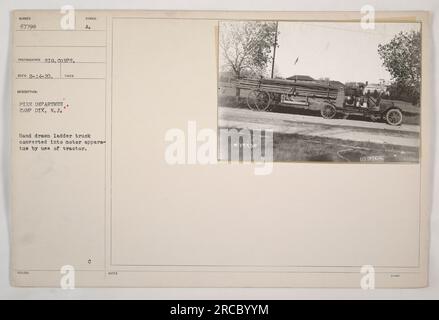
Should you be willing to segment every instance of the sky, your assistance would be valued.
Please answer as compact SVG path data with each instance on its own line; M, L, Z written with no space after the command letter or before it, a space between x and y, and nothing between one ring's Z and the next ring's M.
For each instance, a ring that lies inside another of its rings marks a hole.
M275 64L275 69L278 74L283 77L299 74L308 75L314 78L328 77L332 80L337 80L344 83L352 81L361 82L377 83L382 79L388 81L392 78L382 65L382 61L377 52L378 44L388 43L399 31L420 30L420 23L376 23L374 30L369 29L363 30L360 23L328 22L279 22L278 29L280 33L278 39L279 46L276 51Z

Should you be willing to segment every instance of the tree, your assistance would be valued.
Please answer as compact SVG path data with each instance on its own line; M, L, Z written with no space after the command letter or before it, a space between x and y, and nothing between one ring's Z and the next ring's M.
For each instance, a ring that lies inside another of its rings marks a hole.
M220 63L220 67L225 71L232 71L236 78L245 75L258 76L262 76L266 74L266 69L268 65L272 60L271 51L275 43L276 29L276 22L223 22L220 26L220 30L219 43L221 52ZM239 89L236 94L239 95Z
M395 85L398 89L398 91L405 92L413 98L413 100L419 100L421 84L421 35L419 31L410 31L408 32L400 31L389 43L378 46L378 53L383 61L383 66L388 70L391 75Z

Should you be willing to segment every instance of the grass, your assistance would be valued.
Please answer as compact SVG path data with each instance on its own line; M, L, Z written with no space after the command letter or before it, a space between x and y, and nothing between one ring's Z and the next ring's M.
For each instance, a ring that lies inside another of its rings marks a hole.
M368 143L351 142L337 139L316 137L308 137L292 134L275 133L273 139L274 153L273 155L274 161L312 161L335 162L418 162L418 152L417 148L411 148Z

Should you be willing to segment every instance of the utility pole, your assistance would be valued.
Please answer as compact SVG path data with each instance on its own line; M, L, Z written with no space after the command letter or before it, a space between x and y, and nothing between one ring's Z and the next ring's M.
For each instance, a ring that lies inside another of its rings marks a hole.
M278 22L276 22L275 37L273 49L272 66L271 77L273 80L274 76L274 73L275 59L277 43L278 31Z

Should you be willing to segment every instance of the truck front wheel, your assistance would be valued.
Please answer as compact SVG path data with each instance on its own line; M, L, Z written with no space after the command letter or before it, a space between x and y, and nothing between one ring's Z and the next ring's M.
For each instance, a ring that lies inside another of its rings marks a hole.
M403 118L402 111L396 108L392 108L388 110L387 110L384 116L384 120L390 125L394 126L398 126L402 124Z
M321 116L326 119L330 119L334 118L337 112L336 108L332 105L328 104L326 104L321 108L320 113L321 111Z

